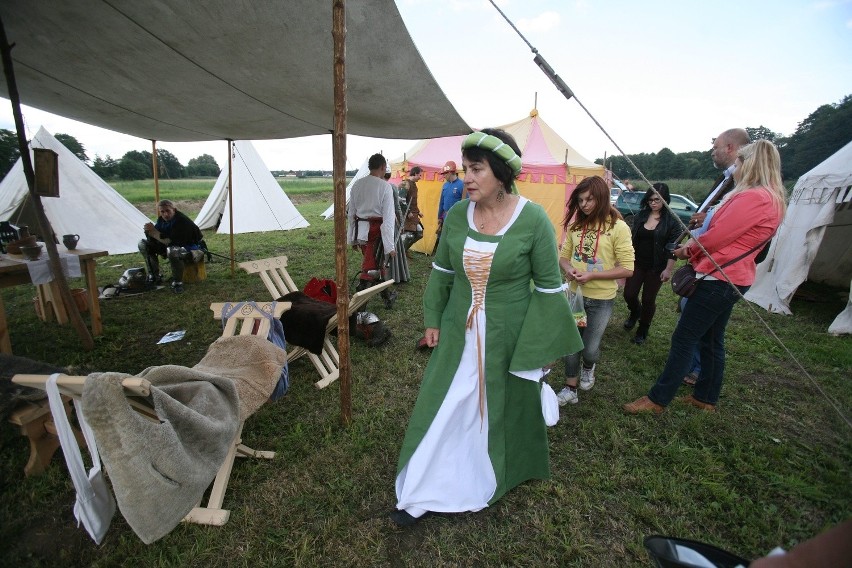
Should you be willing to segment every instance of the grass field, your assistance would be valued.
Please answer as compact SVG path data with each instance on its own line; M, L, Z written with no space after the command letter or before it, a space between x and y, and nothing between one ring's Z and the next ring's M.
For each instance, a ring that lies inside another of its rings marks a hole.
M737 304L728 329L726 378L717 415L708 415L674 403L662 416L622 416L620 406L645 392L663 366L676 316L674 295L664 286L646 345L635 346L620 325L627 313L620 297L605 336L594 390L582 393L579 405L562 408L560 422L549 430L552 479L520 485L493 506L479 513L435 516L403 531L386 518L395 503L393 481L400 444L429 354L413 348L422 331L422 292L430 271L430 258L417 254L411 262L412 281L398 287L399 299L393 311L374 301L368 306L392 329L392 340L377 349L352 340L353 423L344 427L339 420L339 384L317 391L315 370L305 358L291 364L291 389L284 399L265 406L247 422L242 440L251 447L277 451L274 461L238 460L224 501L232 516L223 528L182 524L156 543L145 546L118 513L102 545L97 547L73 521L73 487L59 452L43 475L26 479L22 474L28 453L27 442L11 424L0 426L0 556L5 566L206 566L411 566L651 566L641 540L650 534L666 534L704 541L752 559L779 545L786 548L852 516L852 438L848 421L852 392L852 351L849 337L829 337L825 330L847 300L835 291L806 286L807 296L793 301L793 317L770 314ZM155 364L195 365L222 330L207 306L214 301L268 298L262 283L218 257L207 267L208 278L177 296L166 289L101 302L105 332L86 353L72 328L39 321L33 310L31 285L2 289L15 355L72 368L74 373L111 370L135 374ZM294 280L303 285L311 277L334 277L334 224L319 217L330 201L330 185L301 198L296 205L312 226L298 231L236 235L236 261L288 255ZM126 268L142 265L138 255L109 256L98 263L97 276L101 284L116 282ZM807 377L769 335L759 318L763 318L806 369ZM204 234L214 253L228 255L228 235ZM184 341L155 345L166 331L187 329ZM173 188L187 200L205 198L201 188ZM121 192L152 195L149 187L120 187ZM360 259L349 253L349 277L354 277ZM558 389L563 369L558 363L550 383Z
M215 185L216 179L212 178L201 178L197 179L162 180L158 182L161 199L170 199L174 201L204 200ZM277 178L277 182L288 195L309 195L333 191L333 182L328 178L315 178L291 179ZM147 203L154 204L153 180L135 180L133 181L115 181L110 184L131 203L138 206Z

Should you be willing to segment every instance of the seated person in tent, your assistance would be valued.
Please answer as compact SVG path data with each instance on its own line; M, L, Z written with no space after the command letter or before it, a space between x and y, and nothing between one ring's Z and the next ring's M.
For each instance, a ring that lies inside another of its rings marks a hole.
M139 250L145 259L149 282L157 284L163 281L159 266L159 257L168 258L172 272L172 290L176 293L183 292L183 274L186 263L195 264L203 261L206 251L206 247L200 230L194 222L176 208L172 201L164 199L158 203L158 218L156 223L146 223L143 229L147 237L139 242Z

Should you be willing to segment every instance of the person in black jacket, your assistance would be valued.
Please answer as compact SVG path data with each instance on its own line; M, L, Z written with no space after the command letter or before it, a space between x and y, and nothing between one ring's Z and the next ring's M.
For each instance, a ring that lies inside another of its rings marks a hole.
M670 280L675 261L670 251L681 234L681 230L676 218L664 206L662 202L670 203L669 187L664 183L655 183L646 193L640 204L640 210L633 221L632 230L632 240L635 253L634 272L626 281L623 294L630 313L624 324L625 330L630 330L639 322L638 328L633 342L641 345L646 341L648 331L656 309L656 297L663 283ZM641 289L642 298L640 303L639 296Z
M183 292L183 276L185 264L202 262L206 251L206 246L201 232L197 225L184 214L176 209L172 201L164 199L158 203L158 218L156 223L146 223L143 228L146 238L139 241L139 250L145 258L149 282L156 284L163 282L159 267L159 257L168 258L172 272L172 290L177 293Z

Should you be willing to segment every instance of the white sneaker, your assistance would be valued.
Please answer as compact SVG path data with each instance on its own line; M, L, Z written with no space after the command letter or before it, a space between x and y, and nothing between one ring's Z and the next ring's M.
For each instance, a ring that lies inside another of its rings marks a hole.
M583 390L590 390L594 386L595 382L594 370L596 365L593 365L591 369L587 369L581 366L581 371L580 375L579 388Z
M565 387L557 394L558 405L563 406L569 403L572 404L576 404L578 401L578 396L576 390Z

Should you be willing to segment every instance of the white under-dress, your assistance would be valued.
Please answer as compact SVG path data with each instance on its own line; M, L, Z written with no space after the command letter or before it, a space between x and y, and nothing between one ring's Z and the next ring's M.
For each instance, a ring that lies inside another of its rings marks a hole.
M485 322L484 295L491 258L498 243L480 242L467 238L464 255L466 272L471 259L476 258L479 272L487 264L486 277L471 279L473 301L467 315L474 313L472 325L466 329L464 347L460 363L447 394L426 434L406 465L396 478L397 509L403 509L416 518L428 511L441 512L477 511L487 506L496 489L496 478L488 452L488 420L484 392L480 393L480 369L485 367L479 360L479 346L485 346Z

